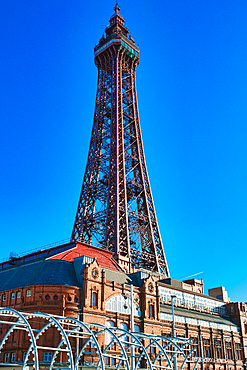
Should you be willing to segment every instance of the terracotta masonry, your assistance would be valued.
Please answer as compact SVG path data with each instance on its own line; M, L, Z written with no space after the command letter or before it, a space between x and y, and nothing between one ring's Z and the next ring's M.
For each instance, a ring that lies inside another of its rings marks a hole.
M203 370L244 369L245 365L247 338L247 306L243 303L228 303L198 292L203 290L203 282L199 280L192 280L185 282L180 282L160 274L141 269L131 274L126 274L112 258L112 253L79 243L59 253L53 250L54 255L42 258L37 251L37 261L32 254L32 261L21 263L16 262L11 266L0 270L0 276L1 286L10 287L1 292L1 306L13 308L26 312L44 312L52 314L77 318L84 322L106 325L110 324L130 330L130 312L124 312L123 303L123 296L130 297L130 283L134 288L134 301L136 308L136 312L134 321L136 330L146 333L172 337L171 302L168 295L174 293L177 297L183 295L184 301L177 300L175 304L175 324L176 336L186 338L193 338L196 349L195 358L203 358L203 365L200 361L197 367ZM0 361L3 363L15 353L16 362L21 362L28 346L28 337L22 333L14 333L9 345L3 348ZM48 347L54 342L55 331L49 330L44 338ZM196 301L204 300L205 305L194 305L186 304L186 298L189 303L192 298ZM30 271L30 276L25 276L25 280L21 281L22 286L17 284L24 271ZM0 340L4 334L4 326L0 323ZM208 310L210 305L223 310ZM62 278L66 284L58 284ZM66 357L61 357L61 361L66 361ZM20 277L16 282L15 275ZM95 360L93 355L90 361ZM167 297L163 297L164 291ZM178 360L178 366L182 365Z

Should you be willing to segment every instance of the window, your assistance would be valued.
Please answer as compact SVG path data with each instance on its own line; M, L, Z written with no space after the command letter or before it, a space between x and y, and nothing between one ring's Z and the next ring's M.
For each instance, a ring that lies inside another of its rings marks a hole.
M151 304L150 302L149 307L149 318L154 318L154 304Z
M9 353L5 353L5 355L4 362L8 363L9 361Z
M232 353L231 342L225 342L226 353L226 357L228 360L232 360Z
M110 365L115 365L115 360L116 359L112 358L110 360Z
M105 358L105 365L113 365L114 366L116 362L115 359L116 358L106 357Z
M26 358L26 354L28 353L24 352L23 353L23 362L24 362Z
M120 323L119 327L124 330L127 331L128 330L127 325L128 324L121 322L123 323ZM123 335L121 338L121 340L124 340L122 341L127 342L128 340L127 335ZM125 343L123 344L126 345Z
M52 358L52 352L44 352L44 362L51 362Z
M130 314L131 302L131 300L129 296L125 295L126 296L120 295L115 295L112 297L106 302L105 307L106 311L117 312L126 314ZM135 299L133 303L134 309L134 316L138 316L141 317L141 311L138 303Z
M196 338L192 338L191 350L192 348L193 350L192 358L193 357L197 357L199 356L198 347L198 339Z
M15 362L16 354L17 353L11 353L11 362L14 363Z
M150 347L150 352L151 354L155 354L156 352L156 347L152 345Z
M112 340L112 336L110 332L108 331L106 331L105 334L105 343L106 345L110 344L110 343ZM106 321L106 327L110 328L114 327L114 322L112 321Z
M3 299L1 300L6 301L6 294L3 294Z
M140 329L139 325L136 325L135 323L134 328L134 332L139 333L140 333Z
M245 330L245 334L247 334L247 324L244 324Z
M215 355L216 359L221 359L222 357L221 342L220 340L216 340L214 341L215 349Z
M12 293L11 298L12 300L15 299L15 293Z
M234 307L232 305L231 307L231 311L233 314L234 310Z
M21 292L17 292L17 298L21 298Z
M92 307L97 307L98 305L98 292L92 292L92 296L91 301L92 301L91 303Z
M237 360L242 360L241 346L240 343L236 343L236 350Z
M204 357L207 358L211 358L210 344L210 340L208 339L204 339L203 341Z
M31 295L31 290L27 290L26 295L28 297L32 296Z
M96 348L96 346L95 342L93 338L91 338L91 348ZM93 333L95 336L97 332L95 331L93 331Z

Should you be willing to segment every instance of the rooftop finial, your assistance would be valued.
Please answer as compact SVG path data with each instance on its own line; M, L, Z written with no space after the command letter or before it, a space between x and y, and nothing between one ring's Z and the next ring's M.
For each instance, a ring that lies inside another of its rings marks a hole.
M119 14L120 8L120 7L117 0L116 0L116 4L114 8L115 13L118 14Z

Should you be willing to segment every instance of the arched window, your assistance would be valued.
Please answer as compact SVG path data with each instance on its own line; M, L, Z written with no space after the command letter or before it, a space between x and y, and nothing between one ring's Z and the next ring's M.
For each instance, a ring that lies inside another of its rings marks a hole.
M105 308L107 311L116 312L117 312L130 315L131 307L131 301L130 297L128 297L125 299L123 295L116 295L112 297L106 302ZM133 302L134 312L134 316L142 317L141 316L141 311L139 306L136 301Z
M111 336L110 332L106 331L105 334L105 344L108 345L112 340L112 334ZM109 320L107 321L106 322L106 327L110 328L113 327L114 327L114 322Z
M155 309L154 308L154 304L149 303L149 318L154 318L154 313Z
M122 329L126 331L128 330L127 325L127 324L122 322L122 324L121 322L119 326L120 328L121 329ZM125 336L121 337L121 338L124 342L127 342L128 341L127 336L126 334ZM123 344L126 345L125 343Z
M91 300L91 306L94 307L98 307L98 292L94 292L93 290Z

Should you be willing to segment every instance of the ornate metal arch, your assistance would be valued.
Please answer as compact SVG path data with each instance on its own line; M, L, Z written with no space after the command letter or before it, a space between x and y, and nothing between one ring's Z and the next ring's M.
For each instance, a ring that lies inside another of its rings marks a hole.
M37 312L33 313L22 313L12 309L6 308L0 308L0 325L4 328L2 336L0 338L0 352L6 353L7 349L14 331L24 331L28 333L29 340L29 344L26 348L26 357L21 363L17 361L16 364L21 365L23 370L28 365L32 365L35 370L39 370L40 365L47 367L51 370L55 367L60 367L67 368L71 370L78 370L79 365L94 367L98 370L105 370L105 364L114 365L117 370L122 366L128 370L137 370L140 368L146 368L150 370L164 369L171 370L176 366L176 359L180 357L181 369L182 370L187 361L194 363L194 370L199 360L195 361L190 360L195 349L190 339L180 338L172 338L141 333L137 332L131 333L123 329L115 327L108 327L95 323L84 323L76 319L65 317L54 316L44 313ZM53 333L52 344L48 346L45 332ZM43 359L44 351L49 351L51 355L49 361L44 364ZM106 343L106 335L108 335L108 342Z

